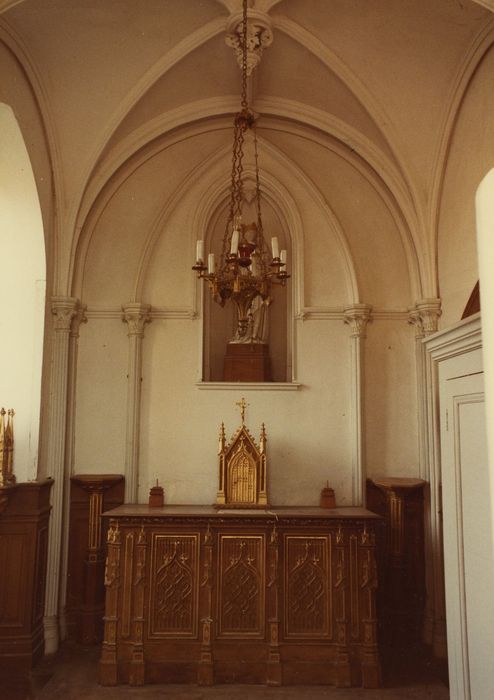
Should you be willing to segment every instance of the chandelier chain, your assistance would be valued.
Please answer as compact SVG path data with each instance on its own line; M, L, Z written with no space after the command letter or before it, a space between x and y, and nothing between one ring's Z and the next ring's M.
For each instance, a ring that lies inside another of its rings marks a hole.
M242 81L241 104L243 110L248 110L247 91L247 0L243 0L243 8L242 31Z
M237 24L237 31L242 51L241 102L240 111L235 114L233 128L233 142L230 177L231 181L228 212L219 265L215 264L215 253L209 253L206 266L204 259L204 240L199 240L197 244L197 261L193 268L209 284L214 300L222 306L230 299L237 307L237 326L232 343L266 343L264 314L271 301L271 289L273 284L284 286L290 276L286 271L286 251L282 250L280 255L278 237L271 238L272 260L264 236L261 208L261 195L256 124L256 114L249 108L247 87L248 25L248 0L242 0L243 13L241 28ZM244 149L247 131L253 131L248 140L250 155L253 149L255 173L255 183L254 202L249 195L244 203ZM255 207L257 221L250 223L241 221L243 204Z
M253 128L254 140L255 171L256 183L256 201L257 211L258 227L262 235L263 229L261 209L261 199L260 180L258 160L258 147L257 132L255 124Z

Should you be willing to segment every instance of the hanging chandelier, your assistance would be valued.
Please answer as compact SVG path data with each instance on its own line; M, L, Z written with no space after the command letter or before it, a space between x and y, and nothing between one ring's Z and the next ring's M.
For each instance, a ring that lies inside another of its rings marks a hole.
M248 63L247 56L247 0L243 0L242 28L240 37L242 57L241 108L234 118L234 127L229 208L220 257L217 265L213 251L209 253L205 265L204 240L197 240L196 262L192 269L196 271L199 278L207 282L214 300L222 306L231 299L237 308L237 328L232 342L244 343L248 342L257 343L264 342L262 335L253 326L253 305L258 299L268 306L271 302L271 284L278 284L284 286L290 275L286 273L287 251L279 249L278 236L271 237L271 256L264 238L261 207L261 196L258 159L258 147L256 129L256 116L248 105L247 88ZM242 209L244 197L244 147L245 137L248 132L252 133L254 157L256 221L246 225L242 220Z

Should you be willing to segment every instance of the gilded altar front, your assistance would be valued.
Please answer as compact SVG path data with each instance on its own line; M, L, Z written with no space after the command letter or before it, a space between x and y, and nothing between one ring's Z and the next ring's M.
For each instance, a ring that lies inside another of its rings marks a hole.
M100 682L104 685L127 683L134 685L157 682L211 684L215 683L326 684L342 687L351 686L378 687L380 676L376 634L377 624L375 604L376 578L374 525L377 516L361 508L322 509L286 507L267 510L223 510L211 507L173 506L154 508L142 505L126 505L109 512L108 551L105 580L106 590L105 634L100 665Z

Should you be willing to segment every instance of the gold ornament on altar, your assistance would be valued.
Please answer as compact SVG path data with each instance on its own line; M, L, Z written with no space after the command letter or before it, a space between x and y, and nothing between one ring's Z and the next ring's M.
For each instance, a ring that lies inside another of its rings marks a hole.
M266 433L264 423L261 427L260 440L258 446L245 425L245 410L248 405L243 397L238 404L241 414L241 425L231 439L227 446L226 441L224 423L221 424L219 440L219 483L215 507L240 508L263 508L268 506L267 485Z
M3 407L0 411L0 487L12 486L16 483L16 479L13 473L13 460L14 442L13 419L15 413L13 409L6 411ZM7 421L5 418L7 415Z

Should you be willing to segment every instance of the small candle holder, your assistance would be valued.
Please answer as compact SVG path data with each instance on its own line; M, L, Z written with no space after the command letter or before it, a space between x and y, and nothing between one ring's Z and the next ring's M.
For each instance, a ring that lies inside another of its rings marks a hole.
M207 267L202 260L198 260L194 266L191 268L198 273L198 278L202 278L204 273L208 268Z
M329 483L327 481L327 485L321 490L320 499L320 507L328 509L336 507L335 494L333 489L329 487Z
M155 486L151 487L149 494L149 499L148 503L150 507L164 507L164 492L163 487L158 485L158 479Z

